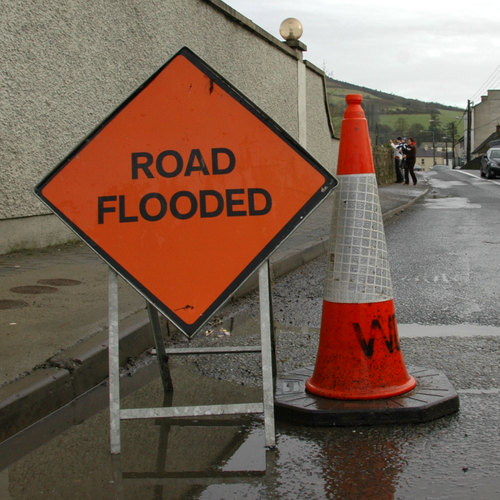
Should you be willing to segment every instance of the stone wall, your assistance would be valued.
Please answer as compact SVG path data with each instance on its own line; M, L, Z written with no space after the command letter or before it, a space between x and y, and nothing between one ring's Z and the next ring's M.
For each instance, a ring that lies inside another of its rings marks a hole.
M372 149L375 169L378 185L386 185L394 183L396 181L396 177L394 165L393 153L392 149L386 146L374 146Z

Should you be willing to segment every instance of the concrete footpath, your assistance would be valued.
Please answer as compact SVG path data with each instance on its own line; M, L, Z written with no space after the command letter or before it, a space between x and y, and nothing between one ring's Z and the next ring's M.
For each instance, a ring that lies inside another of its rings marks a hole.
M108 280L108 266L82 242L68 245L0 256L0 442L59 408L107 378L108 366L107 350ZM286 274L324 253L327 249L332 211L332 200L330 195L271 256L271 265L274 278ZM154 346L144 299L126 283L120 280L119 293L120 323L120 355L122 364ZM380 203L385 221L425 196L429 186L421 181L416 187L395 184L379 188ZM247 293L256 286L256 279L250 278L236 293L240 296Z

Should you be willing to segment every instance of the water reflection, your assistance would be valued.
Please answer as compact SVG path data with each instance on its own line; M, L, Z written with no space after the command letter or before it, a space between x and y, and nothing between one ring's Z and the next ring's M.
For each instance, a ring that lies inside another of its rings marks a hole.
M85 407L94 407L97 399L106 408L106 387L102 386L86 403L80 400L11 440L0 445L0 464L8 468L0 473L0 492L8 491L1 499L16 498L185 498L194 495L206 485L216 481L230 481L239 476L248 479L265 473L264 437L260 444L262 460L244 467L242 472L235 470L223 471L222 467L248 437L253 421L246 417L202 419L122 421L122 452L119 458L111 457L109 446L109 413L107 408L92 417L83 416ZM183 364L173 367L172 372L179 390L165 397L160 380L156 380L122 400L122 407L155 407L160 403L177 405L234 402L243 403L257 400L262 391L257 388L248 388L199 376ZM55 430L59 425L61 434L56 435Z
M266 474L266 456L264 446L264 437L260 430L261 424L244 419L223 419L217 418L209 421L185 419L174 421L159 421L145 434L144 423L139 431L142 437L141 449L130 446L123 450L121 455L113 458L116 498L150 498L154 499L167 498L198 498L208 485L226 485L258 482ZM258 440L248 437L258 429ZM135 438L131 441L137 443Z
M325 480L325 491L327 498L376 498L380 500L390 500L394 498L397 480L403 464L396 444L390 441L386 441L371 433L367 435L361 431L353 431L349 434L345 433L341 436L337 435L334 440L330 437L322 443L323 465L323 476Z
M83 421L80 411L73 417L73 426L25 455L0 472L0 495L2 499L90 498L94 500L115 498L132 499L187 499L254 498L362 499L423 498L469 498L482 487L493 499L498 488L498 460L491 455L491 432L482 432L500 408L498 398L489 398L487 406L477 407L466 402L459 414L426 424L415 425L344 428L312 428L277 422L277 450L266 452L263 421L259 418L221 417L203 420L122 421L122 454L116 458L109 454L109 415L107 409ZM184 366L173 367L173 375L182 381L182 390L174 395L173 404L180 405L196 400L201 403L219 398L242 402L256 399L262 390L201 377ZM164 398L161 382L157 380L123 400L123 407L157 406ZM8 464L8 455L16 451L14 443L10 449L0 444L0 459ZM27 440L53 430L53 423L46 429L34 430Z
M207 485L222 483L226 484L248 482L265 474L266 470L263 435L260 441L257 453L244 454L248 459L239 462L235 459L255 424L251 418L238 416L230 417L217 416L208 418L158 419L154 421L130 421L122 426L122 452L119 459L114 460L116 495L124 495L128 498L184 498L197 497ZM199 405L221 403L228 401L241 403L257 400L261 390L250 389L205 378L194 377L184 364L173 370L175 392L163 392L163 406L183 406L195 403ZM134 398L134 407L150 404L149 394L143 402L140 397ZM225 463L232 457L231 465Z

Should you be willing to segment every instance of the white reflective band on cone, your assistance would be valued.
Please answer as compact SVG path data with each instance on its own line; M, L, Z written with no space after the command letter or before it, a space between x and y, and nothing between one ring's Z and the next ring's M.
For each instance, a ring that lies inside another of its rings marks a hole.
M339 185L334 192L333 213L324 296L325 301L340 303L360 303L379 302L393 299L393 294L384 228L375 174L339 175Z

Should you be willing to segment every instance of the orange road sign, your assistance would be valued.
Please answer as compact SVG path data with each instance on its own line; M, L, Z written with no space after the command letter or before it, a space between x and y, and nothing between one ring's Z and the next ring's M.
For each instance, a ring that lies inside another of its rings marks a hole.
M191 51L184 47L113 113L35 188L35 193L113 268L187 335L191 337L249 276L257 269L293 230L326 196L338 182L280 127Z

